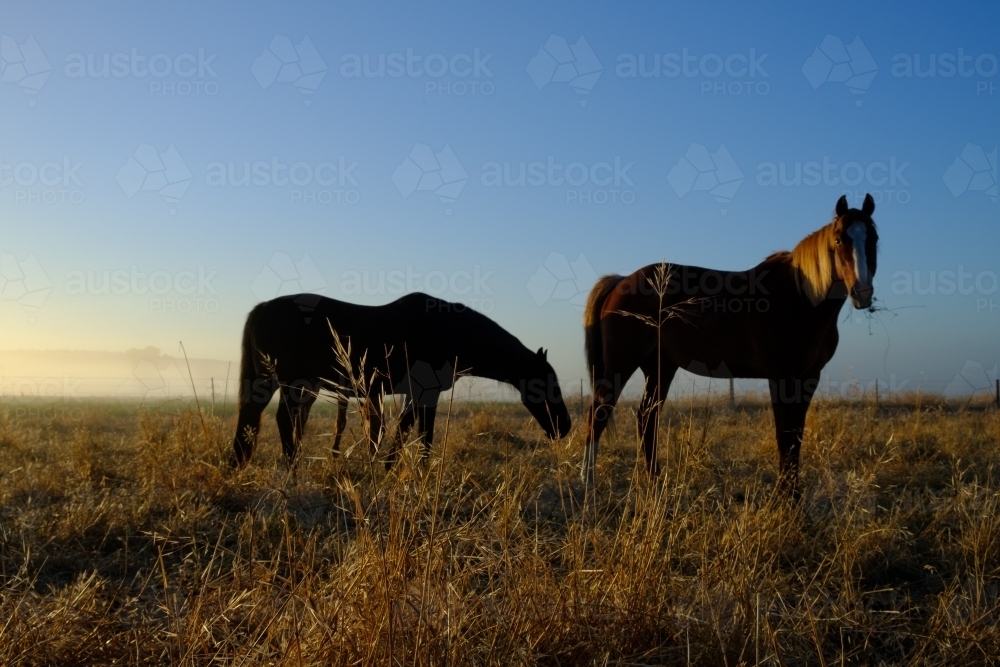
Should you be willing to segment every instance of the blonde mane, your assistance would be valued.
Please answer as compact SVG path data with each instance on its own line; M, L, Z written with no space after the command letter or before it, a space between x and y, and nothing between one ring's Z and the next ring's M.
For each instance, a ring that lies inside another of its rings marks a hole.
M808 297L814 306L825 299L834 281L834 269L832 256L834 223L830 223L802 239L791 252L781 252L773 254L769 259L782 260L789 262L793 268L797 290Z

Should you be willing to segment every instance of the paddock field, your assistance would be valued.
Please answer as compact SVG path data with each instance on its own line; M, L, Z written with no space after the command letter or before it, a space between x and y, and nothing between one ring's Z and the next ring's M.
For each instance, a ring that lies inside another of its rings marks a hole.
M994 408L910 396L890 406L817 402L810 412L803 454L803 503L794 508L773 499L777 456L769 407L752 403L734 411L698 402L671 402L660 423L663 476L651 482L637 465L634 412L622 405L614 433L603 442L596 491L585 502L577 473L583 446L579 419L568 439L549 443L519 404L442 404L430 463L418 464L413 444L389 474L358 445L360 417L352 413L344 457L328 458L332 413L324 406L310 421L301 464L292 475L281 464L273 413L267 413L251 467L236 474L227 467L234 419L175 405L153 410L93 402L48 412L9 402L0 405L0 665L146 664L401 665L653 664L695 665L990 665L1000 653L1000 417Z

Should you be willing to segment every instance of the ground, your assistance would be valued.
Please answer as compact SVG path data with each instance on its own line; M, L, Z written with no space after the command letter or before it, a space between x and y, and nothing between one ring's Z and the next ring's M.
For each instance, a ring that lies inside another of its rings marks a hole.
M228 465L234 425L232 410L178 405L150 407L93 402L51 411L9 402L0 405L0 664L441 664L956 665L991 664L1000 649L1000 417L994 408L909 396L887 405L818 403L810 413L802 462L803 500L797 506L774 495L777 457L769 406L749 402L733 410L724 404L677 400L661 416L661 477L650 480L637 461L634 406L622 405L597 467L598 485L585 499L578 475L583 433L579 418L568 439L549 442L520 404L442 404L431 459L422 464L412 443L390 473L360 445L360 415L352 414L343 456L331 457L332 410L323 405L310 421L299 466L291 470L281 463L273 414L266 414L252 465L236 473Z

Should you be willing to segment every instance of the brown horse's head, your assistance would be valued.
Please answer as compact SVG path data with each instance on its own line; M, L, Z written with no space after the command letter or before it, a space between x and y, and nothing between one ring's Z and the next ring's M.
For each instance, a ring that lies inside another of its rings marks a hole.
M861 209L849 208L845 195L838 200L836 207L836 217L832 225L834 264L834 268L837 278L843 281L854 307L858 309L870 308L873 300L873 280L877 267L877 248L878 236L875 224L871 217L876 205L871 194L867 193Z

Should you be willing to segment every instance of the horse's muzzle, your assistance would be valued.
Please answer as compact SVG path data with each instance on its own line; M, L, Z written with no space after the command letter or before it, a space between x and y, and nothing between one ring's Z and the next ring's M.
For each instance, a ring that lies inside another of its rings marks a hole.
M850 296L853 306L857 309L865 309L871 307L873 300L873 287L870 286L865 288L861 288L855 287L851 289Z

